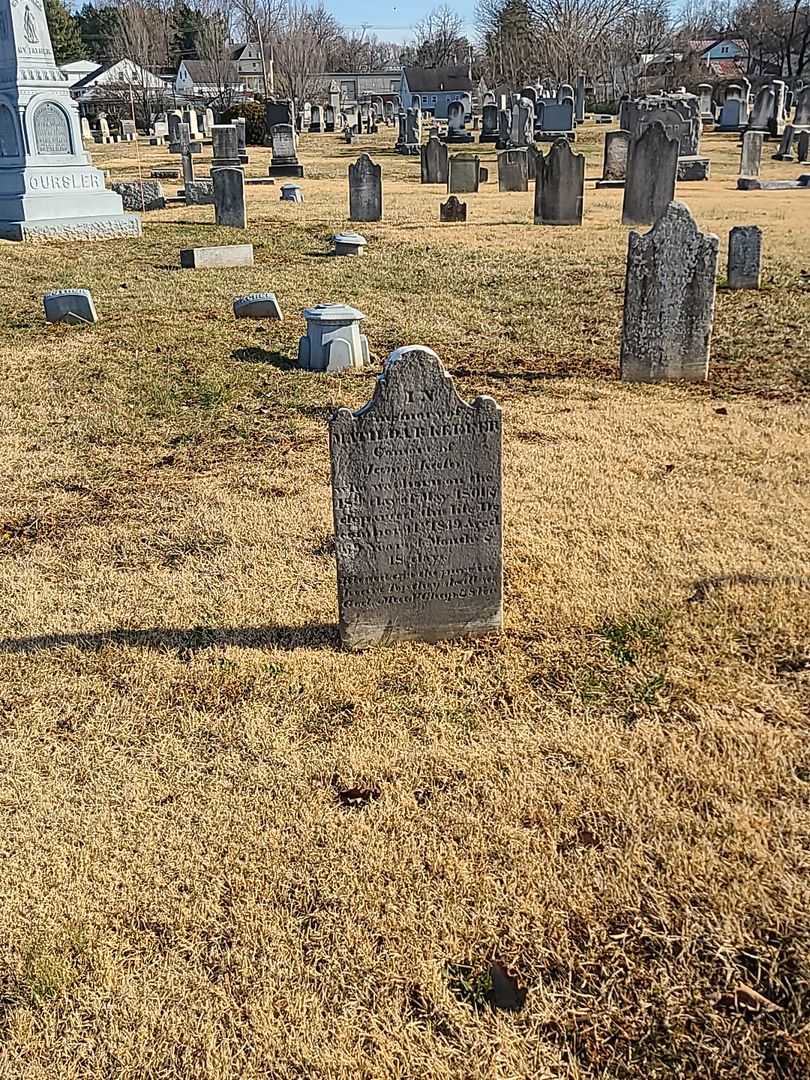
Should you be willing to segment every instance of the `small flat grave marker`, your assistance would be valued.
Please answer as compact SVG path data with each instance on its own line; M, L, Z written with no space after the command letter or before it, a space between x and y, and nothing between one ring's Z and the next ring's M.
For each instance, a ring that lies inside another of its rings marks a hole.
M98 320L97 315L90 291L85 289L65 289L52 291L44 295L43 300L46 320L53 323L84 324L95 324Z
M237 319L244 318L263 320L274 320L281 321L283 316L275 294L270 292L245 295L235 299L233 305L234 314Z
M182 267L191 269L222 268L250 266L254 265L254 250L252 244L242 244L182 249L180 253L180 262Z

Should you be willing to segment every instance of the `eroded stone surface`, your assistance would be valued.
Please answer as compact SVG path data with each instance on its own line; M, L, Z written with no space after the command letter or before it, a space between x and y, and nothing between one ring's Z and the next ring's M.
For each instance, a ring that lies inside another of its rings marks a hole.
M763 148L764 133L760 131L748 131L743 134L742 141L739 175L745 177L758 177L760 173L762 152Z
M479 397L471 405L461 400L435 352L416 346L395 351L388 359L371 401L357 413L339 409L330 422L333 502L337 557L339 618L342 641L354 649L400 639L437 640L500 630L502 619L501 415L493 398Z
M645 236L633 231L629 235L621 357L621 378L625 381L655 382L673 380L705 381L707 377L715 298L715 276L719 242L717 236L700 233L686 205L673 201Z
M728 287L734 289L759 289L761 276L762 246L762 230L757 226L738 226L731 229L729 235L727 275Z
M349 220L370 222L381 220L383 215L383 205L381 167L373 162L368 154L361 154L355 164L349 166L348 172L349 180Z
M237 167L223 167L212 170L211 174L216 225L241 229L247 228L246 202L245 194L244 171Z
M536 160L534 216L535 224L558 225L580 225L582 221L584 195L585 155L574 153L568 140L561 137L553 144L547 155Z
M528 151L524 149L511 149L500 152L497 157L499 192L528 192Z
M481 174L480 159L479 155L458 154L449 156L447 190L450 193L476 193L479 189Z
M668 137L663 125L656 121L644 129L641 135L631 142L628 156L622 216L622 224L652 224L660 217L674 197L678 160L679 143L677 139Z
M165 197L159 179L141 181L125 181L117 182L112 185L112 190L121 196L124 211L147 211L165 209Z

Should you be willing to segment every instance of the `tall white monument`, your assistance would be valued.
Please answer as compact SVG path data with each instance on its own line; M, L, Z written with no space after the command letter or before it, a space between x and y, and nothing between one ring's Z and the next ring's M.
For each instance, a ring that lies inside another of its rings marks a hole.
M123 212L121 196L105 189L103 174L92 166L89 155L83 150L78 106L71 98L66 78L55 63L42 0L0 0L0 238L41 242L57 239L104 239L141 235L141 219Z

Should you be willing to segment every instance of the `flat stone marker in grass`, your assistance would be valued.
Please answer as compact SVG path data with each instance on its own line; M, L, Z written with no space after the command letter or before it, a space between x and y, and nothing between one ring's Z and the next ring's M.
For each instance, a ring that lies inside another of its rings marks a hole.
M348 167L349 191L349 220L369 222L381 220L383 216L383 200L381 166L374 163L368 154L361 154L357 161Z
M247 220L244 175L242 168L224 167L212 170L211 177L212 181L215 221L218 226L247 229Z
M336 542L340 635L347 648L358 649L395 640L433 641L500 631L502 623L501 411L492 397L478 397L471 405L461 400L435 352L420 346L407 346L389 355L370 402L356 413L340 408L330 421L333 506Z
M95 324L98 320L90 291L85 289L66 289L52 291L44 295L43 300L46 320L53 323L86 324Z
M653 382L677 380L702 381L707 380L715 297L715 277L719 243L718 236L701 233L684 203L672 202L645 236L631 230L629 236L620 367L622 381Z
M450 195L446 202L440 204L440 221L446 223L457 223L466 222L467 218L467 203L459 200L455 195Z
M759 289L761 280L762 248L762 230L757 226L738 226L731 229L729 234L727 276L728 287L732 289Z
M674 198L678 162L679 142L677 138L670 138L660 121L655 121L643 130L642 134L631 141L628 156L622 215L622 224L653 224L665 211Z
M236 298L233 303L234 314L237 319L244 318L260 320L270 320L281 321L283 316L275 294L271 292L251 294Z
M183 268L196 269L209 269L254 266L254 250L252 244L241 244L183 249L180 253L180 263Z

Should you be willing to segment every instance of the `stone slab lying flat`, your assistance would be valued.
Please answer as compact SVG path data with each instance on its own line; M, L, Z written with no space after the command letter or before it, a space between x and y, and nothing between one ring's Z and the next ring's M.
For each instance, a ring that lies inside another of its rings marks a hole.
M625 180L598 180L594 183L596 188L624 188L625 184Z
M807 186L802 181L803 177L796 180L783 180L763 181L758 178L746 177L739 177L737 181L737 189L746 191L757 190L795 190Z
M245 186L258 185L275 186L275 181L273 178L268 176L269 177L257 177L245 178Z
M183 249L180 253L180 267L192 269L242 267L254 265L254 251L252 243L251 244L229 245Z
M282 320L283 316L275 294L271 292L257 293L235 298L233 305L234 314L237 319L242 318L278 320Z
M85 289L65 289L49 292L44 295L43 300L46 320L51 323L92 324L98 321L96 312L90 291Z

